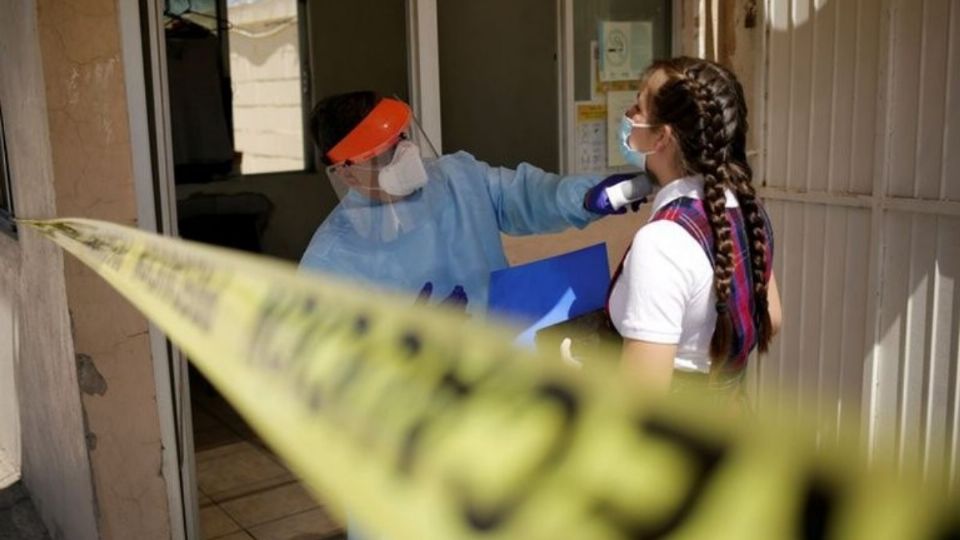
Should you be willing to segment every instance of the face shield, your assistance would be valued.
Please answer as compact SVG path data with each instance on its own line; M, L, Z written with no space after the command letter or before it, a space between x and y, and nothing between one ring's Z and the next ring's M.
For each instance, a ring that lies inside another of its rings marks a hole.
M380 243L391 242L403 235L418 228L423 220L431 219L433 212L432 197L428 195L430 178L427 170L431 161L438 156L407 105L399 100L383 98L355 128L327 153L327 175L341 200L336 211L341 218L329 234L347 234L344 227L373 249Z
M387 98L382 100L354 129L327 153L328 166L326 172L338 194L343 198L348 190L352 190L378 202L391 202L409 196L425 186L429 179L423 162L437 157L436 152L405 102Z

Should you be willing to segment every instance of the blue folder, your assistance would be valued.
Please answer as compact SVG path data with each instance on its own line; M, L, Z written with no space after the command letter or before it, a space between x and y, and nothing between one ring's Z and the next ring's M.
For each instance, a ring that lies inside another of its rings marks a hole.
M602 243L590 247L529 263L492 272L490 277L489 304L489 314L507 319L514 324L519 324L521 330L516 340L518 344L532 346L537 331L604 307L610 277L606 246Z

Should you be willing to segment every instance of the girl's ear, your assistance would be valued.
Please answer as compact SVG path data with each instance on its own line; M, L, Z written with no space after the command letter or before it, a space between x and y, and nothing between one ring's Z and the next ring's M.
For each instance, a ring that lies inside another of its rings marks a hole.
M672 127L669 125L664 125L660 131L660 135L655 145L655 151L662 151L674 138L674 133Z

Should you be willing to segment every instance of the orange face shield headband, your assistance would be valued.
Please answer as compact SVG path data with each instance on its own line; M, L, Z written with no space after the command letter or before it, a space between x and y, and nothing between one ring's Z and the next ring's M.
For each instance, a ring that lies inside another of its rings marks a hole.
M389 98L383 98L364 119L327 153L326 157L332 164L337 165L347 162L354 163L360 163L380 154L398 142L404 131L409 127L412 116L410 107L401 101Z

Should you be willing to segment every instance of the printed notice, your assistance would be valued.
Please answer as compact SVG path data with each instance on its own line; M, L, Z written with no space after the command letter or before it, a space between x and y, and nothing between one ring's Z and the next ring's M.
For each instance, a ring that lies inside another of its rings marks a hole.
M646 68L653 61L653 25L652 21L614 22L600 22L599 34L600 38L600 78L601 82L622 81L634 81L638 79Z

